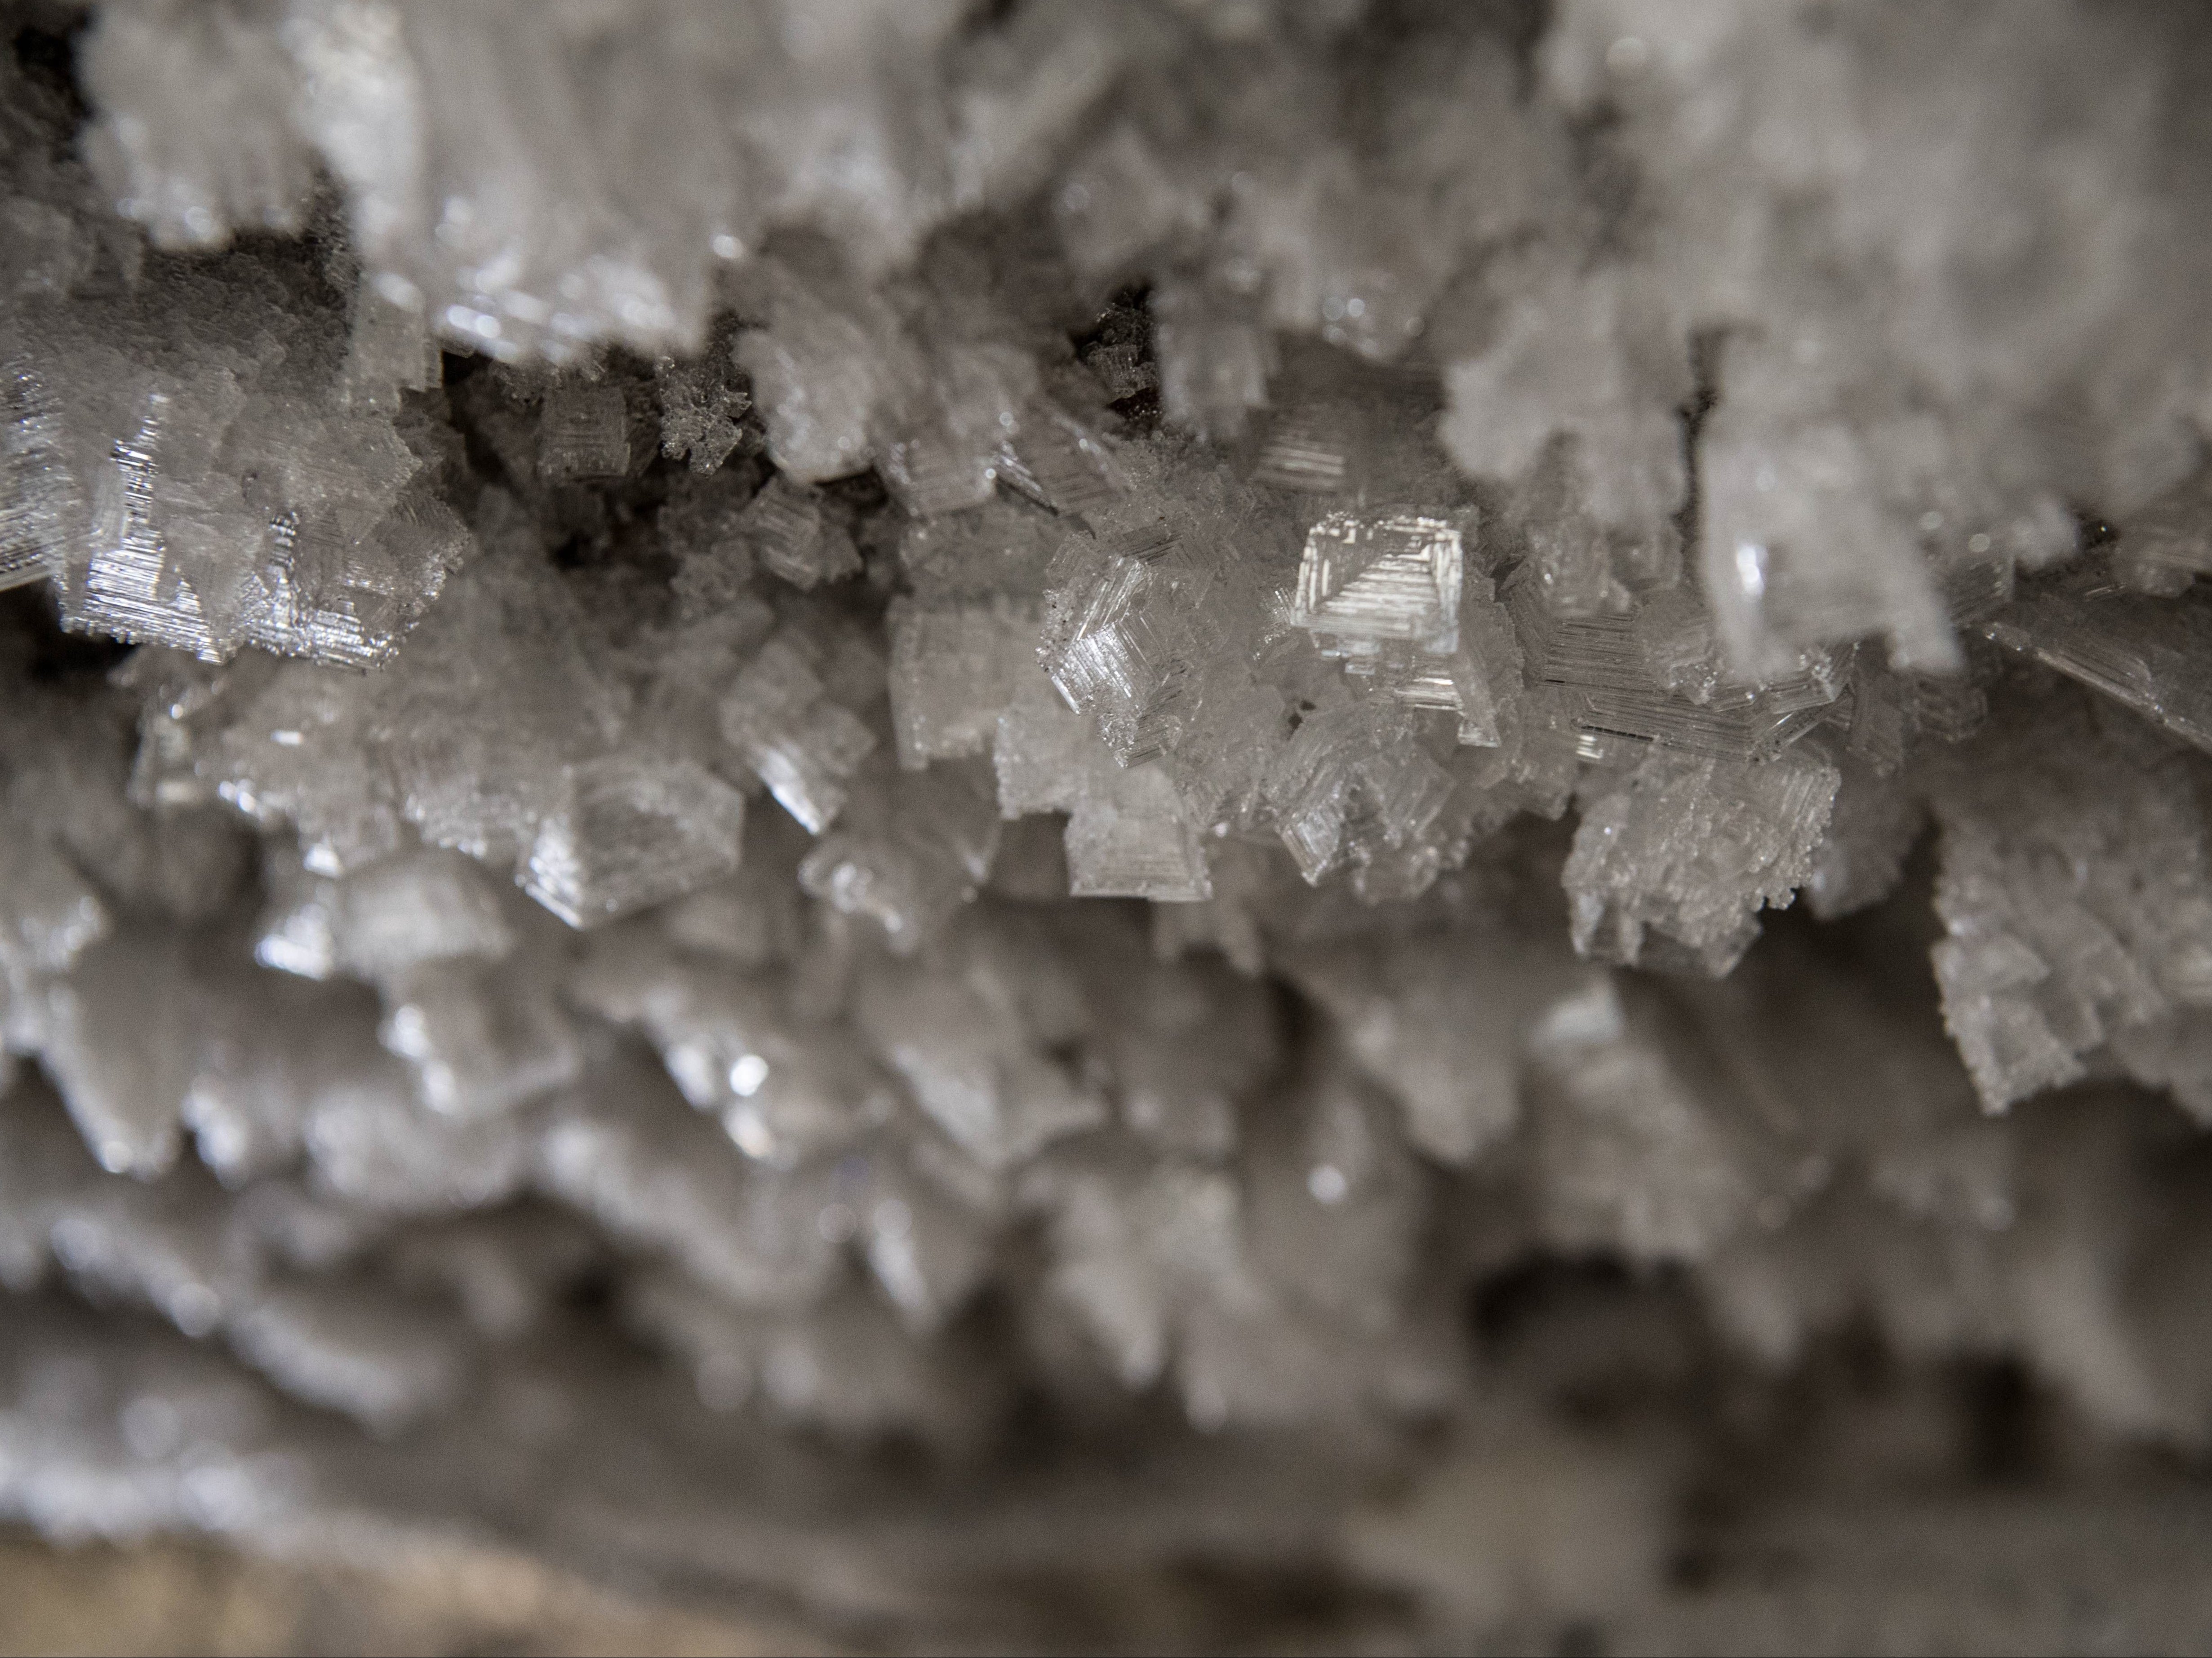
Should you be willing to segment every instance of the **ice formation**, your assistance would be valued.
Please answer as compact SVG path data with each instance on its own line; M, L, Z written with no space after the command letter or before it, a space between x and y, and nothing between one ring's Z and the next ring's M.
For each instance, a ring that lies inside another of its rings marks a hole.
M786 1597L834 1626L1005 1632L1004 1584L1227 1560L1247 1576L1319 1564L1366 1645L1680 1635L1682 1559L1721 1491L1893 1492L1972 1473L1991 1376L2032 1402L2053 1483L2146 1443L2186 1460L2212 1445L2204 1242L2212 1072L2212 27L2186 5L1531 3L440 4L426 0L16 4L0 78L0 1509L59 1537L182 1527L346 1551L421 1528Z

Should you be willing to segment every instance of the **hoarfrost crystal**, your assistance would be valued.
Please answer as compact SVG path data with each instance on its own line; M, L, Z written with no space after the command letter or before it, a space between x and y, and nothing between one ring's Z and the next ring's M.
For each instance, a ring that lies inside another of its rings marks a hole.
M2206 1127L2212 1113L2212 222L2211 31L2191 7L1252 4L111 3L15 7L0 69L0 1509L62 1536L198 1527L273 1552L483 1557L730 1596L895 1645L1729 1649L1863 1607L1796 1644L2202 1644L2203 1503L2185 1470L2212 1440ZM355 1646L561 1644L481 1629ZM1878 1548L1949 1526L1954 1551Z

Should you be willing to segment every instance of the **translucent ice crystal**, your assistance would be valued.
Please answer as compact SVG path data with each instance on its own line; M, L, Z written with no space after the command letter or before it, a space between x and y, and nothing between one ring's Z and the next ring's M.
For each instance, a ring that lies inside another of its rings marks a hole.
M892 1100L882 1076L851 1050L846 1034L793 1006L766 983L733 971L728 964L708 964L653 949L645 939L611 939L583 969L574 988L580 999L603 1017L641 1027L658 1050L670 1078L690 1105L716 1116L734 1145L746 1156L779 1169L847 1148L889 1114Z
M413 1066L422 1103L438 1114L463 1120L497 1114L575 1079L581 1069L581 1052L574 1030L544 986L524 973L502 974L461 963L423 963L390 984L380 1035L385 1046Z
M1735 431L1732 402L1717 412L1707 437L1704 498L1708 525L1700 568L1722 642L1736 665L1765 677L1780 677L1802 649L1880 633L1887 637L1891 661L1900 668L1954 671L1961 662L1929 562L1915 537L1900 532L1863 471L1868 462L1858 435L1838 425L1796 433L1779 444L1769 430ZM1830 537L1850 541L1857 556L1813 553ZM1900 445L1925 436L1899 434Z
M656 365L656 386L661 403L661 453L671 459L684 457L695 475L716 471L750 435L756 446L758 440L739 423L751 407L750 392L737 374L726 349L710 353L704 361L680 362L673 358L662 358Z
M422 963L464 957L502 957L513 948L516 938L499 901L498 892L479 865L453 853L422 849L376 864L343 879L319 877L276 861L270 873L279 886L254 954L263 965L319 981L339 973L372 981L382 981Z
M1509 937L1476 932L1448 935L1389 951L1312 949L1291 958L1291 971L1342 1025L1352 1055L1403 1103L1407 1138L1425 1152L1449 1163L1464 1163L1517 1126L1531 1055L1531 1029L1551 1017L1542 1010L1570 992L1579 978L1562 949L1549 958Z
M144 1175L156 1174L175 1159L179 1145L179 1121L191 1066L190 989L179 975L178 940L157 935L142 938L112 937L82 957L67 977L49 984L41 1023L40 1055L57 1077L89 1145L105 1169Z
M566 768L561 805L540 822L525 864L523 884L531 895L572 926L581 926L654 904L711 884L736 869L741 853L744 799L738 793L692 762L619 755Z
M1056 556L1038 659L1069 707L1089 717L1123 764L1136 763L1164 751L1180 738L1196 658L1207 648L1206 600L1215 580L1204 555L1183 545L1178 531L1163 521L1137 524L1100 540L1073 537Z
M1278 756L1267 778L1267 795L1281 824L1280 836L1309 882L1316 882L1346 861L1369 862L1385 850L1399 850L1418 842L1441 813L1452 790L1452 778L1420 744L1414 720L1389 704L1370 701L1348 705L1309 717Z
M1549 1008L1533 1039L1540 1085L1535 1120L1539 1160L1546 1166L1542 1205L1547 1232L1565 1247L1610 1243L1633 1259L1700 1258L1747 1221L1759 1193L1756 1137L1716 1108L1724 1095L1699 1088L1659 1033L1633 1017L1612 980L1599 979Z
M226 659L246 645L357 668L384 662L468 551L466 534L392 424L393 402L362 388L434 383L427 364L371 366L344 357L348 319L281 259L255 270L232 290L186 277L100 302L106 323L88 337L76 325L21 334L9 355L17 404L11 425L10 452L39 457L40 482L9 539L9 567L27 574L34 557L61 587L68 625ZM55 404L56 387L99 386Z
M2113 698L2200 749L2212 749L2212 691L2200 670L2209 615L2197 602L2157 603L2130 598L2101 572L2086 572L2007 609L1985 625L1987 636L2004 648L2032 659Z
M822 297L795 276L778 270L769 305L769 327L742 335L735 348L737 360L750 377L767 429L769 451L784 473L805 484L860 471L875 458L876 408L887 389L878 378L909 367L899 360L890 321L866 307L858 319Z
M947 768L921 774L877 773L852 820L825 837L802 859L797 874L802 889L842 914L865 918L877 925L895 951L912 950L937 932L973 896L989 872L999 843L999 823L987 791L970 775Z
M1104 1103L1018 1031L1005 1029L981 995L1010 989L989 981L968 986L909 968L891 966L861 987L858 1008L860 1024L884 1060L906 1080L920 1106L954 1143L988 1168L1001 1169L1026 1159L1051 1140L1099 1125L1106 1117Z
M759 566L802 590L858 573L859 562L848 537L836 525L824 520L818 499L808 492L793 489L779 477L739 513L733 526Z
M1632 965L1670 946L1708 973L1731 968L1758 932L1757 910L1764 906L1784 907L1811 875L1813 853L1826 825L1839 781L1835 768L1801 750L1765 765L1680 756L1661 750L1592 792L1565 870L1576 948L1585 953ZM1666 944L1653 950L1649 932L1662 934Z
M1328 410L1288 411L1272 423L1254 471L1255 480L1279 488L1322 495L1339 494L1352 480L1345 437L1333 428Z
M1369 521L1341 514L1328 518L1310 531L1300 568L1293 616L1297 624L1326 638L1344 654L1372 653L1387 641L1408 643L1435 655L1448 656L1455 649L1465 557L1460 530L1445 520L1413 514L1395 514Z
M1206 853L1196 829L1169 777L1155 764L1095 774L1097 786L1086 788L1071 814L1066 840L1071 891L1079 896L1133 896L1170 902L1203 900L1212 896Z
M2080 703L2062 695L2041 703L2041 720L1998 725L1976 741L1979 750L2017 756L2002 772L1982 776L1950 766L1933 794L1944 848L1936 902L1948 933L1934 955L1946 1017L1986 1103L1994 1108L2085 1073L2082 1054L2134 1029L2185 1022L2209 995L2197 919L2207 902L2204 839L2192 784L2179 756L2164 754L2142 730L2100 729ZM2159 1081L2172 1077L2172 1060L2150 1059L2152 1039L2143 1050Z
M1165 416L1177 425L1209 438L1231 439L1243 432L1249 412L1266 404L1267 380L1275 365L1271 337L1232 300L1196 288L1171 288L1156 297L1157 333L1161 367L1160 398Z
M611 386L562 386L547 394L541 409L538 460L538 475L549 480L619 477L629 469L629 452L626 410L620 390Z
M829 696L816 671L819 653L803 637L786 634L771 640L734 681L721 701L722 734L791 816L818 835L835 820L847 801L849 777L876 745L875 735L850 710Z
M565 1104L551 1121L538 1155L540 1184L619 1236L666 1248L696 1280L742 1307L802 1306L818 1297L833 1279L837 1265L834 1232L817 1223L833 1193L750 1169L721 1140L720 1131L682 1109L622 1110L588 1098Z
M892 711L901 764L916 768L935 760L981 754L992 749L1001 712L1013 701L1018 683L1037 676L1034 647L1036 618L1012 606L928 608L902 601L890 616Z
M239 1186L289 1168L301 1154L307 1123L327 1093L344 1090L362 1075L392 1074L374 1042L374 1000L356 987L314 990L268 973L234 988L206 1031L181 1111L201 1160L228 1185Z

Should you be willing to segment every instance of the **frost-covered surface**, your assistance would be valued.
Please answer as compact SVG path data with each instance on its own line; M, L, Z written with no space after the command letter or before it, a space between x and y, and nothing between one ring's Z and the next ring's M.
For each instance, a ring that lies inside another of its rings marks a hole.
M1715 1493L1961 1479L1996 1461L2083 1479L2132 1445L2196 1457L2212 1438L2211 1192L2197 1128L2212 1119L2212 616L2193 580L2212 572L2212 29L2194 7L1742 3L623 6L307 1L17 8L0 101L0 965L13 1084L0 1108L0 1506L59 1534L205 1526L275 1547L420 1525L749 1583L848 1618L952 1619L930 1588L1200 1559L1413 1598L1405 1630L1531 1629L1644 1603Z

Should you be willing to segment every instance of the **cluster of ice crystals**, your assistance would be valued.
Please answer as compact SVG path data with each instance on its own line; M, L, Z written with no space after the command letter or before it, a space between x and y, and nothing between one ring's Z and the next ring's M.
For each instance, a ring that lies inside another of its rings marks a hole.
M1587 953L1633 965L1644 959L1649 928L1684 949L1703 970L1718 975L1734 965L1758 932L1753 912L1762 905L1784 906L1810 876L1810 861L1827 820L1838 785L1835 769L1813 756L1794 753L1758 766L1660 750L1644 759L1621 779L1595 782L1584 797L1583 817L1565 872L1577 948Z
M2197 113L2212 35L2186 8L1596 1L1404 9L1316 1L1132 5L115 3L29 9L0 64L0 1505L58 1533L198 1525L252 1539L365 1514L772 1588L842 1614L929 1624L983 1585L1200 1558L1312 1563L1417 1592L1430 1647L1652 1597L1677 1492L1880 1348L1920 1400L1885 1427L1823 1405L1942 1479L1988 1437L1936 1402L1965 1367L2004 1363L2100 1436L2212 1443L2203 1125L2212 1121L2212 132Z
M308 262L241 258L233 282L189 271L113 295L78 299L49 316L27 303L7 319L12 448L20 496L1 560L15 582L48 577L62 593L65 624L76 630L167 645L219 661L247 647L357 669L381 665L439 592L469 547L465 530L438 495L434 472L395 423L401 392L435 381L418 343L411 362L378 361L349 348L345 307Z
M1934 954L1947 1019L1984 1100L1996 1107L2087 1075L2083 1055L2108 1046L2124 1068L2201 1113L2212 1097L2195 1054L2212 983L2212 957L2205 950L2212 896L2199 781L2185 756L2163 748L2148 732L2087 710L2061 695L1994 726L1957 756L1932 794L1944 854L1936 900L1948 935ZM1983 772L1971 756L2006 753L2009 763Z

